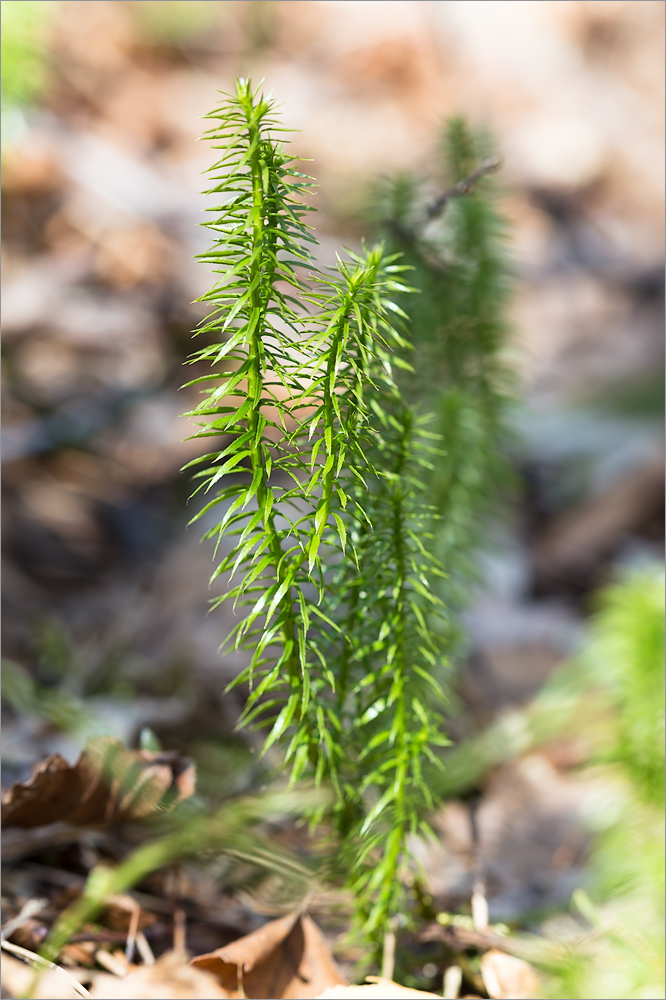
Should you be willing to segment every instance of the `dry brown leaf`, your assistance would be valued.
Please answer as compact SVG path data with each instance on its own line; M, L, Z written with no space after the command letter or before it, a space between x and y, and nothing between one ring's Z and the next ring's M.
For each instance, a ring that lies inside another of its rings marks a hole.
M90 742L73 766L58 754L52 754L37 765L27 782L13 784L2 796L2 826L34 827L61 821L79 825L111 823L144 816L155 810L168 794L176 801L188 797L194 792L195 766L174 752L159 752L128 750L117 740L105 737Z
M481 962L481 968L483 981L490 998L494 1000L531 1000L541 995L541 984L537 973L531 965L522 959L496 949L492 949L483 955Z
M309 916L291 915L270 922L258 930L214 952L196 957L191 963L193 967L206 970L214 974L230 997L264 998L269 997L279 1000L305 1000L317 995L326 988L344 983L321 932Z
M338 986L327 989L316 998L316 1000L361 1000L397 1000L410 997L423 998L442 998L435 994L405 987L393 981L374 977L368 977L372 982L362 985Z
M96 1000L228 1000L233 995L220 987L215 977L206 972L188 965L182 953L170 952L163 955L152 965L135 967L123 978L103 973L96 976L89 995Z

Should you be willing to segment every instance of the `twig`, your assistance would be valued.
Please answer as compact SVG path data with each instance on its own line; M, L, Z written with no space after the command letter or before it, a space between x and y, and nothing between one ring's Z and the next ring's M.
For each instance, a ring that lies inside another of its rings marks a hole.
M431 925L418 934L418 940L424 942L442 941L449 948L460 955L459 962L463 966L463 957L460 953L473 949L482 952L495 949L534 964L548 964L551 968L565 961L566 947L532 936L523 935L518 937L500 933L491 928L481 931L451 923L444 925Z
M425 212L426 221L430 221L437 216L443 213L450 200L469 194L480 180L488 174L497 172L502 167L502 161L499 156L485 158L474 172L460 181L453 187L445 191L430 203Z
M473 848L473 857L474 879L473 892L471 901L473 924L476 931L485 931L489 925L489 917L484 874L484 866L480 846L480 839L478 823L478 812L479 800L477 796L469 801L469 813L471 837Z
M155 958L149 943L145 935L142 931L139 931L136 936L136 946L143 962L147 966L155 964Z
M37 974L41 974L47 971L54 972L64 978L76 996L86 998L92 996L67 970L33 952L2 939L0 943L1 948L23 960L32 967ZM32 989L28 992L33 993Z
M175 953L185 954L186 950L186 914L182 903L183 893L183 881L182 868L180 864L176 864L173 869L172 878L173 925L173 949Z
M12 934L43 909L47 903L47 899L29 899L21 908L18 914L4 926L0 934L0 938L4 941L12 936Z
M395 920L392 920L390 928L386 933L384 937L381 973L381 978L390 981L393 979L395 959L396 936L395 929Z
M479 931L487 929L489 925L489 911L488 904L485 892L485 881L479 877L475 883L471 901L471 905L474 928Z
M128 966L133 960L141 912L141 908L137 902L133 901L134 905L132 909L128 931L125 952L125 957Z
M444 1000L455 1000L459 997L463 976L463 971L460 965L456 964L448 967L444 973L443 988L443 996Z
M395 218L386 219L385 224L397 241L405 247L414 247L419 241L422 230L435 218L443 214L451 200L468 195L473 189L476 183L488 174L497 172L502 167L502 161L499 156L485 158L473 173L464 178L451 188L441 193L427 206L423 215L413 221L412 225L407 225L400 222ZM434 270L442 271L446 268L438 258L428 251L427 247L423 247L420 251L428 263Z
M128 964L126 958L119 958L117 954L112 953L103 949L98 949L95 955L96 962L108 971L119 978L124 978L128 971Z

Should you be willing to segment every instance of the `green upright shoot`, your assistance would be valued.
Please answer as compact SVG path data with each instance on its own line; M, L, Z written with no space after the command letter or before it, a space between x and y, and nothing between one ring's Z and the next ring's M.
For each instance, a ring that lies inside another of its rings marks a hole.
M432 700L442 697L430 671L444 660L429 625L429 615L439 610L429 582L438 569L426 539L434 514L424 501L423 469L428 467L433 440L396 386L395 371L409 369L406 314L395 301L409 292L398 257L377 246L345 256L334 273L320 273L313 258L314 236L306 221L310 208L303 200L313 182L299 171L280 140L273 103L243 80L211 117L216 123L206 135L220 155L210 172L220 205L212 210L213 246L201 257L220 277L204 298L212 309L197 331L206 341L190 360L212 369L189 383L203 386L203 400L191 413L200 423L196 436L215 439L215 449L190 463L208 499L194 519L216 509L220 519L205 535L216 539L217 565L212 577L229 576L228 591L214 603L232 600L238 619L226 643L248 650L248 665L233 682L248 687L242 723L267 727L264 749L281 744L292 781L306 775L331 784L337 797L333 815L366 934L379 942L403 898L401 868L409 863L407 840L432 802L420 774L423 760L435 760L432 747L445 741Z

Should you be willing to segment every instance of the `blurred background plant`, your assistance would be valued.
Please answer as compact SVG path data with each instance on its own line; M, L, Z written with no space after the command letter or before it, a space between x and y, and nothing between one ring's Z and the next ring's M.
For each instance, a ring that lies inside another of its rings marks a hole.
M544 994L550 998L660 998L664 991L664 929L665 845L663 815L665 773L664 620L665 585L662 565L622 574L622 580L596 593L593 612L581 650L555 672L536 699L452 750L444 775L432 775L432 784L444 797L468 794L493 770L559 740L583 739L577 767L591 782L581 814L590 836L586 865L568 911L553 912L540 921L541 945L532 938L517 938L530 960L545 972Z
M605 778L586 806L586 817L595 835L585 893L574 894L574 908L590 929L586 931L564 921L559 933L568 942L568 954L552 977L551 997L618 998L660 997L664 991L664 934L665 850L663 814L665 773L664 758L664 609L665 593L663 568L657 567L632 574L598 594L588 642L568 670L575 673L578 691L589 702L598 699L607 710L603 726L598 727L589 764ZM557 935L558 920L554 920L550 932Z
M448 574L440 589L447 608L456 608L468 601L470 580L478 575L477 550L490 542L489 520L505 517L508 488L512 478L509 457L509 385L512 377L506 358L510 325L508 319L511 268L506 221L496 209L497 189L486 177L500 168L501 160L492 154L492 141L484 134L475 134L464 120L452 118L441 128L432 176L425 178L406 174L382 184L372 212L390 249L401 253L418 294L400 302L409 317L408 325L413 346L413 372L401 374L407 396L434 414L433 430L441 436L442 453L434 464L429 484L430 497L440 516L435 548ZM448 648L459 627L456 614L451 615Z
M1 64L0 68L2 97L2 146L16 140L27 128L24 112L39 99L47 82L49 57L48 40L49 26L56 12L57 0L6 0L0 9L1 25Z

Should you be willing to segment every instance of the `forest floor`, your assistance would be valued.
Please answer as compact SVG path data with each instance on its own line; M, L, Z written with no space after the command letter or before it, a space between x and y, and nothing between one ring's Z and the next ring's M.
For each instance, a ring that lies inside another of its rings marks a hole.
M226 629L224 613L207 616L211 552L187 526L189 483L179 470L199 450L180 415L190 406L183 367L210 275L192 260L206 245L199 188L211 152L197 141L203 116L240 73L264 80L281 102L299 154L314 158L322 263L331 263L336 246L360 246L366 193L379 175L426 167L437 123L447 113L490 123L501 148L517 278L511 351L518 375L514 453L517 488L480 555L480 583L463 617L468 650L456 670L449 733L459 743L521 713L581 642L592 595L625 568L663 558L663 99L662 4L648 3L471 4L390 3L377 20L372 3L145 4L104 1L56 5L43 42L49 81L29 106L3 109L3 658L3 924L18 921L5 941L33 953L99 862L119 862L146 837L136 819L151 813L164 793L183 800L195 793L212 811L255 791L265 778L252 736L234 731L241 695L222 693L242 663L217 651ZM460 786L433 819L438 842L414 847L427 875L425 917L397 960L410 983L439 992L446 967L462 968L462 981L446 986L486 996L532 996L537 988L522 964L503 970L496 925L533 930L560 914L584 879L590 836L585 817L599 780L585 772L585 733L566 730L517 750ZM326 933L293 910L303 885L232 867L205 853L202 865L173 865L110 901L101 918L80 928L58 959L94 996L240 996L235 970L245 962L247 996L311 997L290 957L300 934L320 991L352 975L359 952L347 938L346 900L329 891L314 892L308 911ZM278 801L256 834L285 865L304 863L312 846ZM126 782L104 790L92 758L111 747ZM2 996L24 995L26 967L10 965ZM136 954L152 986L118 976ZM86 739L101 733L114 739L81 756ZM134 749L149 729L164 749ZM171 949L209 958L186 968ZM513 33L490 10L512 8ZM469 22L469 8L487 8L488 22ZM152 782L150 795L136 795L138 774ZM39 997L63 995L44 979ZM437 922L437 914L458 914L458 923Z

